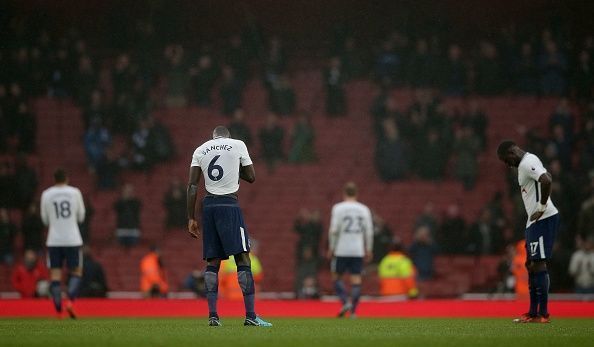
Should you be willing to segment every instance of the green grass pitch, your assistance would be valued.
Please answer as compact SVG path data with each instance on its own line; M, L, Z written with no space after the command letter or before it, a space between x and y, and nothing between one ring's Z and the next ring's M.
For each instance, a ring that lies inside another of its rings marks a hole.
M190 346L235 347L247 346L254 347L279 346L286 347L294 346L305 347L321 346L330 347L363 346L367 347L388 346L558 346L594 346L594 319L556 319L550 324L514 324L508 319L438 319L434 318L420 319L375 319L361 318L357 320L343 319L299 319L275 318L269 320L275 325L271 328L244 327L241 319L223 319L223 327L208 327L206 319L148 319L144 318L100 319L82 319L78 320L22 319L0 319L0 346L33 346L52 347L56 346L97 347L169 346L176 347Z

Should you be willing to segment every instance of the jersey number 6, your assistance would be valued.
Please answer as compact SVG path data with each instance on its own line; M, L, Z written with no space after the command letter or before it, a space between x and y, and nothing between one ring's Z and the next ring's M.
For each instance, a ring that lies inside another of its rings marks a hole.
M208 172L208 176L212 181L216 181L220 180L223 176L223 168L219 165L215 164L218 159L221 155L216 155L211 161L209 164L207 174ZM212 175L214 170L217 170L217 174L216 176Z

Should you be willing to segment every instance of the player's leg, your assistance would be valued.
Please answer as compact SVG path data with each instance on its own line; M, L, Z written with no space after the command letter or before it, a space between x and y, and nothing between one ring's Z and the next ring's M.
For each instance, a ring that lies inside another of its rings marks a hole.
M363 259L361 258L353 258L350 265L350 274L351 292L351 317L355 318L354 317L356 310L361 294L362 277Z
M219 318L217 309L218 293L218 273L220 268L220 264L221 260L217 258L207 259L207 265L206 270L204 276L205 286L209 312L209 326L220 326L221 324Z
M547 260L551 258L553 246L559 224L559 215L554 215L538 222L538 241L536 255L539 259L534 259L534 263L533 267L535 286L536 298L538 302L538 311L539 321L544 323L549 322L548 301L548 294L550 286L550 279L547 267Z
M236 262L238 281L243 294L246 314L246 318L244 322L244 326L252 326L271 327L272 324L258 317L255 312L255 284L251 270L251 261L248 252L243 252L234 256Z
M351 305L348 300L348 296L346 290L343 279L342 278L345 272L346 262L346 258L342 257L334 257L331 261L331 277L336 295L338 296L342 306L338 314L339 318L344 316L351 308Z
M209 326L221 326L217 310L218 292L218 285L219 287L218 275L221 259L226 258L222 244L217 231L217 226L215 222L215 207L212 207L212 198L204 198L202 219L203 235L203 249L204 257L207 261L207 265L204 277L206 293L209 311Z
M82 249L81 247L65 247L67 269L69 269L69 277L67 291L68 300L65 307L71 319L76 319L76 314L73 306L74 302L78 296L80 287L83 268Z
M48 247L48 266L50 269L50 293L56 312L60 315L62 311L62 293L61 289L62 267L62 258L63 260L61 249L60 247Z

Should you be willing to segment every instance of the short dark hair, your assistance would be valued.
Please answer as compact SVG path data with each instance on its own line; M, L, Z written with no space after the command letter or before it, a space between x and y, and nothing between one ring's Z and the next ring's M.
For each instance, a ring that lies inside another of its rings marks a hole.
M516 144L514 141L510 140L503 140L499 145L497 151L497 155L501 157L502 156L506 154L509 150L511 148L514 146L516 146Z
M55 183L65 183L67 180L68 175L67 174L65 170L61 168L59 168L55 170L54 175L54 179Z
M229 130L224 126L220 125L216 127L215 128L213 131L213 137L230 137L230 133Z
M345 195L349 197L353 197L357 196L357 189L358 191L356 184L353 182L347 182L344 187L344 191Z

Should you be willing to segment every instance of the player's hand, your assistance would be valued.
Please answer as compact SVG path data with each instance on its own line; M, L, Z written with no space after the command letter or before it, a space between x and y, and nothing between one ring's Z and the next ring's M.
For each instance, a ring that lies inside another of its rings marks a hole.
M530 220L531 221L537 221L544 213L544 211L540 212L536 211L538 212L535 212L531 215Z
M370 263L372 261L373 257L373 253L372 252L368 252L366 253L364 258L366 263Z
M199 229L197 221L194 219L190 219L188 222L188 231L191 237L196 238L198 238L199 234Z
M331 260L333 257L333 252L332 250L328 250L326 254L326 259Z

